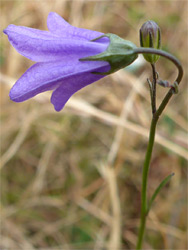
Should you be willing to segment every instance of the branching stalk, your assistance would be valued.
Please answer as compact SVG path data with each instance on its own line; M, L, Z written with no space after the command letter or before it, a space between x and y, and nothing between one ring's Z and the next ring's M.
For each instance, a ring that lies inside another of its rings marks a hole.
M150 128L149 140L146 153L145 158L142 175L142 180L141 201L141 216L140 225L137 244L136 248L137 250L142 249L142 245L145 229L146 222L148 211L147 187L148 180L148 176L151 159L154 144L156 127L159 118L169 101L172 96L175 92L175 84L179 84L183 76L183 69L178 59L172 55L164 51L151 48L137 48L136 50L135 48L135 53L142 54L154 54L162 56L166 58L174 63L178 70L178 75L174 83L174 87L171 87L171 88L167 93L160 105L159 107L155 112L156 106L155 102L156 103L155 99L156 93L156 86L154 86L154 84L156 85L156 74L154 66L152 66L153 73L153 88L151 92L152 107L153 115L151 123Z

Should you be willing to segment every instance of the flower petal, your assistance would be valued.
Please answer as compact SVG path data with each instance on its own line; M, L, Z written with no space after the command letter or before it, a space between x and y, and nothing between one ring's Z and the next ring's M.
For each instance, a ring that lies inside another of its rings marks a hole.
M40 93L45 91L54 89L64 82L64 79L86 72L90 72L95 71L99 68L109 64L106 62L81 62L77 60L73 61L68 59L66 62L59 61L57 62L37 63L30 67L19 79L14 85L10 91L10 99L16 102L21 102L26 100Z
M71 96L76 92L86 86L104 77L105 75L94 74L89 71L86 72L78 73L74 75L72 75L64 79L60 86L56 89L54 91L52 95L51 100L52 104L53 104L56 111L60 111L64 106ZM107 72L110 68L110 66L103 66L103 67L96 69L95 70L95 71L100 72Z
M10 99L16 102L21 102L26 100L34 96L39 93L56 88L60 83L58 80L62 70L62 65L58 65L58 64L54 65L54 63L36 63L27 70L18 80L13 86L9 93Z
M61 39L63 38L46 31L41 31L34 29L20 26L10 25L3 32L8 35L9 40L12 45L19 53L28 58L34 61L39 62L45 62L61 60L67 60L67 57L77 58L77 59L88 56L95 55L102 52L106 49L108 45L107 43L103 44L104 43L95 42L83 41L75 39Z
M48 31L36 29L35 28L31 28L23 26L18 26L13 24L9 24L7 28L2 31L6 34L9 32L15 32L13 33L24 35L28 37L33 38L45 40L52 40L57 39L58 36L57 35L52 33Z
M75 27L71 25L67 22L60 16L56 13L52 12L48 15L47 23L48 29L53 33L62 37L70 37L82 40L91 40L100 36L104 34L103 33L86 29L80 28ZM107 41L108 43L108 39L104 39Z

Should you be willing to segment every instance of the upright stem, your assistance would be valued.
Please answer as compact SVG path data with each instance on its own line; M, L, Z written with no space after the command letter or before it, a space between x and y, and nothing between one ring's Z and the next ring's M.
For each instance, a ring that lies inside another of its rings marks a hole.
M142 181L141 200L141 214L140 225L136 249L138 250L142 248L143 236L144 236L147 213L148 207L147 209L148 204L147 197L147 191L148 175L150 164L152 153L155 137L156 126L159 118L161 114L165 108L173 94L173 89L170 89L163 100L156 112L153 115L151 123L150 130L149 139L146 153L145 158L142 175Z
M142 182L141 201L141 218L139 231L137 245L136 249L141 249L145 228L147 212L147 191L148 175L149 169L152 153L154 142L155 137L155 133L157 122L159 117L157 117L153 116L150 128L149 142L148 143L145 159L143 168L142 177Z
M149 140L146 153L143 169L142 176L142 180L141 201L141 215L139 232L138 237L137 244L136 248L137 250L142 249L142 245L145 229L147 214L148 207L147 194L148 174L150 165L153 147L155 138L155 134L157 122L161 114L165 108L168 103L174 92L174 89L172 88L168 91L162 102L157 110L156 109L156 102L155 98L156 94L156 87L157 86L153 86L151 93L152 103L152 107L153 115L150 128ZM183 69L180 62L172 55L166 52L159 50L158 50L151 48L137 48L136 50L135 48L135 53L142 53L155 54L160 55L167 58L168 59L173 62L178 69L178 75L175 82L179 84L182 78L183 74ZM153 85L155 84L156 85L156 75L155 68L156 67L152 66L153 74Z

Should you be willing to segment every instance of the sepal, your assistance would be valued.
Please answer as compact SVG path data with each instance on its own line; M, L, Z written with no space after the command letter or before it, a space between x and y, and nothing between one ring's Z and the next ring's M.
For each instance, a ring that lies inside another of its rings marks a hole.
M138 56L134 51L135 48L138 48L132 42L125 40L114 34L109 33L104 35L103 35L92 40L90 41L93 42L103 37L107 37L111 40L110 41L109 45L105 51L101 53L94 56L91 56L79 59L81 61L106 61L110 64L111 68L109 71L101 73L97 72L91 72L96 74L107 75L113 73L129 65L134 61L136 60Z

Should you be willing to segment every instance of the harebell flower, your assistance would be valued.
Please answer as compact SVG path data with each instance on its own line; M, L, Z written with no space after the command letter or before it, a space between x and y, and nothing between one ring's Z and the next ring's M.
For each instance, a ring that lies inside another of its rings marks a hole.
M136 60L139 54L143 54L146 61L151 64L153 80L147 79L150 90L152 117L149 136L149 140L144 163L142 175L141 206L141 218L136 249L142 249L142 246L146 224L146 219L152 204L160 190L170 179L173 175L173 173L166 177L158 186L152 197L148 198L147 193L148 174L155 137L156 126L159 118L173 94L178 93L178 87L183 75L183 70L181 64L177 58L170 54L160 49L161 43L161 34L160 29L154 21L148 21L141 26L140 33L140 43L141 47L138 47L130 41L125 40L114 34L104 34L100 32L79 28L73 27L62 18L58 14L51 12L48 17L47 21L48 31L41 31L41 30L10 24L4 31L13 47L22 55L35 62L16 82L10 91L10 100L17 102L22 102L27 100L44 91L52 90L51 101L56 111L60 111L69 99L74 93L92 83L129 65ZM166 80L159 79L159 75L156 71L155 64L161 55L170 61L178 68L178 75L175 81L171 84ZM156 86L158 85L169 88L168 92L158 107L156 107Z

